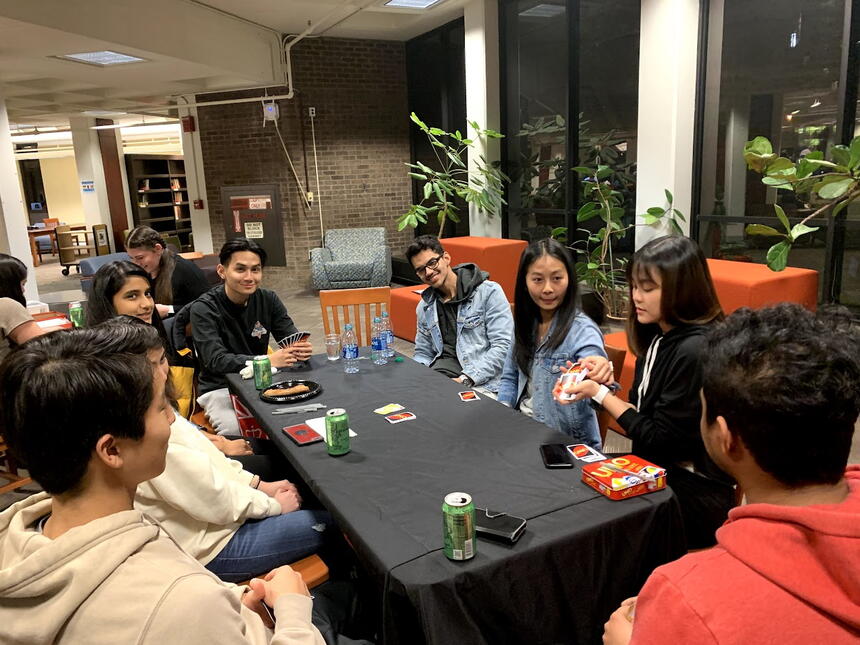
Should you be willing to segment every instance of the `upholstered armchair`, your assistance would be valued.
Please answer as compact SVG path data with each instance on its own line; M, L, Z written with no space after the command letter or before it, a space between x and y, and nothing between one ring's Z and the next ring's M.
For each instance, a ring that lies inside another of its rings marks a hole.
M356 288L388 286L391 278L391 254L386 242L385 228L380 227L372 228L334 229L327 231L324 238L324 247L311 249L311 261L314 289Z

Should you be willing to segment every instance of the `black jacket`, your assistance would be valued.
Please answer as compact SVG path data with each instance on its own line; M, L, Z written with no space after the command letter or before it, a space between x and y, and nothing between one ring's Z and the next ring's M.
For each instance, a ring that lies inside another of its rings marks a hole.
M643 377L645 358L637 358L634 381L627 400L635 406L639 404L638 411L631 409L624 412L617 420L633 442L633 453L661 466L668 467L681 462L692 462L698 473L725 482L731 481L707 456L700 432L702 374L700 356L704 346L707 326L689 325L674 328L662 336L652 368L649 383L642 402L638 402L638 390Z
M200 268L192 262L178 255L174 256L175 264L171 279L172 296L174 309L178 312L181 308L192 302L211 288Z
M198 298L190 307L192 330L195 348L201 366L198 385L199 394L226 387L225 374L239 372L254 356L267 354L270 334L276 341L298 331L279 298L273 291L261 288L252 294L245 306L236 305L226 296L223 285L212 289Z

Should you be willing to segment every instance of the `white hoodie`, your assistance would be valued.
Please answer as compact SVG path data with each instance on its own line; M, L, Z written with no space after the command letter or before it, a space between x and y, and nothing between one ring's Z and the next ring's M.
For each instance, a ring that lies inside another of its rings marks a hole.
M312 600L302 594L282 594L275 605L276 629L274 635L264 627L258 615L241 605L242 587L222 583L176 545L156 524L135 509L116 513L74 528L53 540L43 535L34 525L51 510L51 497L40 492L0 512L0 643L7 645L32 645L37 643L161 645L180 642L184 645L209 645L241 643L291 645L325 645L322 637L310 621Z
M211 561L226 545L238 528L248 519L260 519L281 514L280 504L273 498L249 485L254 475L243 470L239 462L228 458L222 453L188 421L177 414L170 431L165 469L162 474L139 485L136 492L134 504L135 508L156 520L185 551L204 565Z

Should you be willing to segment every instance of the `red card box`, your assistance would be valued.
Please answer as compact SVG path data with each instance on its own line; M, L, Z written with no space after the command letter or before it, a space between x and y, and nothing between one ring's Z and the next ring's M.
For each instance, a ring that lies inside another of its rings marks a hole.
M582 481L610 499L617 500L629 498L665 488L666 484L666 470L646 460L634 455L626 455L612 459L583 465ZM644 473L654 477L654 481L642 481L636 482L633 477L606 467L605 463L611 463L618 467L633 473Z

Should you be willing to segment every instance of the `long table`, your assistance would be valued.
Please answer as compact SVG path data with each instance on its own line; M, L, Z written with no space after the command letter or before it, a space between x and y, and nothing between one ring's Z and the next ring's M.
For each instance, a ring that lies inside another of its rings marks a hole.
M341 362L330 362L323 355L313 356L306 367L287 371L292 377L317 381L324 391L311 401L347 409L355 436L349 454L336 458L328 456L324 442L298 447L280 430L325 412L273 416L272 411L286 406L262 402L251 380L228 376L230 389L246 405L299 474L335 517L364 564L376 577L382 589L381 635L384 643L480 644L517 643L599 643L604 621L623 599L636 593L654 567L683 555L685 546L678 504L669 489L622 501L610 501L580 482L581 468L546 470L539 454L540 443L569 441L567 437L488 398L462 403L457 395L462 386L409 359L381 367L361 359L359 374L344 374ZM526 518L529 522L524 536L513 547L479 538L476 557L466 562L451 562L443 554L441 505L445 494L455 491L470 492L476 505ZM372 410L394 401L417 415L415 420L393 425Z

